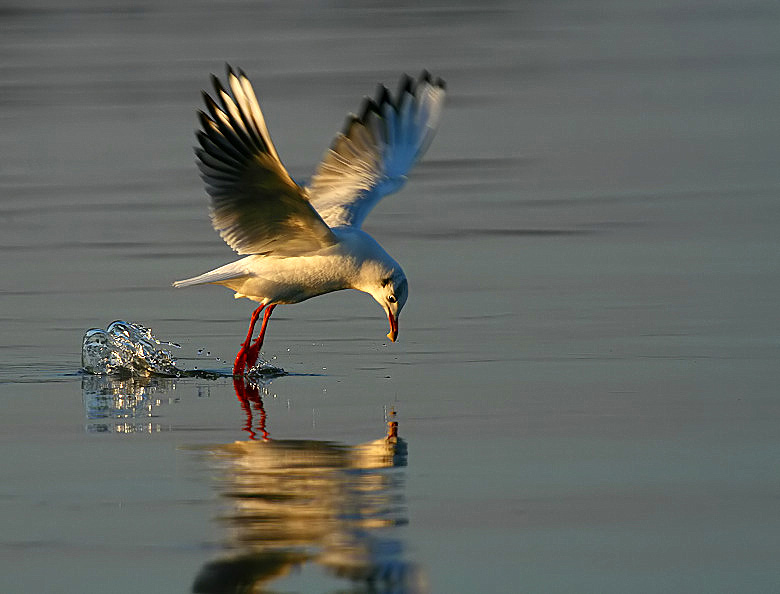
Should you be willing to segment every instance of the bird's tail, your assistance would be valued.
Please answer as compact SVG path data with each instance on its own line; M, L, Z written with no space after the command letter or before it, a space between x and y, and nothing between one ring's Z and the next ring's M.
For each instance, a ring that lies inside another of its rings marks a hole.
M247 274L243 267L236 266L242 261L239 260L192 278L176 281L171 285L176 288L180 288L204 284L217 284L247 276Z

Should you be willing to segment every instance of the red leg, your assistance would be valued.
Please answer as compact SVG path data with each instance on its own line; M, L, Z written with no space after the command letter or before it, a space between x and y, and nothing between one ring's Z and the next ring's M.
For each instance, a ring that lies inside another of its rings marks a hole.
M248 349L246 357L246 364L247 368L253 367L257 361L260 350L262 347L267 325L272 312L276 306L276 304L271 304L266 307L260 332L251 347Z
M237 354L234 364L233 371L233 375L244 375L244 370L247 359L247 353L252 337L254 328L260 313L263 309L265 305L260 305L253 313L250 320L249 330L246 338Z

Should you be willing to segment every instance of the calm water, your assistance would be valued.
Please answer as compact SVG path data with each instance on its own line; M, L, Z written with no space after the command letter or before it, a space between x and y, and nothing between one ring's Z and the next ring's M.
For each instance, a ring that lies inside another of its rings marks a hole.
M779 293L780 8L773 2L601 2L371 3L145 3L27 2L0 8L0 319L0 592L239 592L242 584L279 592L360 592L377 590L420 592L768 592L780 583ZM227 60L243 68L254 81L280 154L295 177L308 176L343 119L379 81L394 85L400 73L426 68L448 80L450 93L440 134L405 190L382 203L365 225L406 269L411 291L395 346L385 341L386 320L370 297L346 291L275 311L264 355L290 374L253 387L222 379L101 380L78 374L83 332L120 318L145 324L163 339L181 343L180 360L191 368L227 371L253 307L217 286L173 291L169 283L226 263L233 255L212 230L191 150L200 90ZM388 438L388 422L397 422L398 438Z

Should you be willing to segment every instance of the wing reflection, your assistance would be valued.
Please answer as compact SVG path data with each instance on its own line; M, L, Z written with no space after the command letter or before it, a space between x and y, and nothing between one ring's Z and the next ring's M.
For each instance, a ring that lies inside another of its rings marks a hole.
M266 418L258 388L239 380L235 385L237 397L247 415L247 427L251 438L261 435L262 439L219 445L207 450L211 462L218 471L217 486L229 509L221 519L227 531L226 554L202 567L192 588L195 593L260 592L273 580L307 564L316 564L335 576L353 580L356 592L427 592L424 573L416 566L404 560L402 542L395 534L398 526L404 525L404 477L397 469L406 465L407 453L405 441L398 437L398 422L392 417L389 422L386 435L374 441L354 446L325 441L303 440L271 440L265 427ZM253 427L255 412L259 418L257 432Z

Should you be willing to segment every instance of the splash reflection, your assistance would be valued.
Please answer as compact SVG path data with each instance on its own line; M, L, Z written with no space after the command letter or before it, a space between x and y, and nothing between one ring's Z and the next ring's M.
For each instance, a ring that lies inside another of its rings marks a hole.
M158 421L159 408L178 403L179 399L171 394L176 389L173 379L160 377L112 377L83 374L82 379L82 395L86 416L89 421L86 426L86 431L94 433L153 433L172 429L167 425Z
M195 579L193 591L197 593L263 592L270 582L306 565L317 565L334 576L353 580L352 592L426 592L425 576L418 566L403 559L403 544L397 535L398 527L407 523L404 508L404 475L398 469L407 465L406 442L398 436L398 424L392 412L385 436L367 443L351 446L328 441L271 439L265 426L266 419L261 396L256 386L238 381L235 386L238 399L248 416L249 435L259 439L215 446L205 450L209 461L217 470L217 487L228 508L220 519L226 528L225 554L204 566ZM257 413L258 426L253 429L253 413Z

